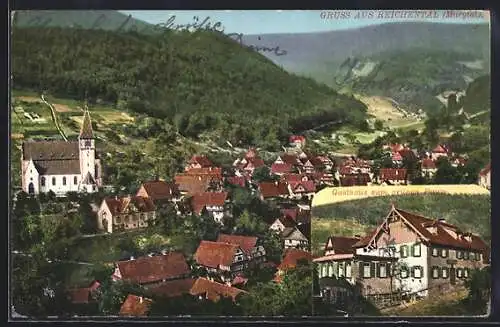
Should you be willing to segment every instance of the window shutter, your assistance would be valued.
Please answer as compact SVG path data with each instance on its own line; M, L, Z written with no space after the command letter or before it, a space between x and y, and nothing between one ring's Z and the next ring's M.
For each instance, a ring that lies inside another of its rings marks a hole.
M359 264L359 274L362 278L366 277L364 275L364 265L362 261L360 261Z
M401 246L400 249L400 257L403 258L404 257L403 254L404 256L403 246Z
M411 248L411 256L415 257L415 245L412 245Z
M411 267L410 270L410 275L413 279L415 276L415 267Z
M381 263L376 263L376 277L379 278L380 278L380 275Z
M370 277L375 277L375 264L376 263L372 262L370 264Z

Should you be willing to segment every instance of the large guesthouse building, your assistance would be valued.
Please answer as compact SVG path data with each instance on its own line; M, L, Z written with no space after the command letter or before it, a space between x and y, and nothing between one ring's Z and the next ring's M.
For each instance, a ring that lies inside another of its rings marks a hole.
M23 191L29 194L33 194L46 193L50 191L54 192L57 196L63 196L69 192L96 192L102 184L101 167L100 160L96 158L96 150L91 121L89 113L87 109L84 113L83 122L79 137L77 141L29 141L23 142L22 149L22 187Z

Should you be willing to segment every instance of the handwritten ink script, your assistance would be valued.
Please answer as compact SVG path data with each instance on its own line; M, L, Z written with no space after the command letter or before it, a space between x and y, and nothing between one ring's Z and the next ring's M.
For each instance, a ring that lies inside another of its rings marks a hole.
M220 21L214 22L210 21L209 15L202 20L198 16L194 16L192 23L182 24L177 24L175 15L169 17L166 22L153 25L145 24L145 27L139 30L136 24L130 25L132 16L128 15L126 19L118 26L115 31L122 31L128 24L129 26L128 31L144 32L151 31L160 32L166 30L183 31L194 32L203 30L221 33L237 42L242 46L247 47L255 51L273 53L277 56L287 55L287 51L278 46L272 47L244 44L244 33L224 33L224 27ZM27 25L29 27L46 27L52 22L52 18L47 17L45 18L38 16L30 20ZM90 26L90 29L98 29L104 26L107 18L105 14L101 14ZM79 24L75 24L70 27L79 28L85 28Z

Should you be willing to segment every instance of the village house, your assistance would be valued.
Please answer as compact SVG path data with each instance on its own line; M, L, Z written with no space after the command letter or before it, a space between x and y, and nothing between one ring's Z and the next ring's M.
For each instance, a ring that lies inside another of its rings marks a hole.
M298 264L302 261L311 263L312 257L309 251L302 250L293 248L290 248L285 250L282 261L281 262L277 269L274 280L275 282L280 283L284 275L288 270L296 268Z
M314 195L316 191L316 184L311 180L307 180L309 181L288 182L288 189L290 196L290 198L295 199L303 199L305 198L311 200Z
M334 174L325 172L316 172L310 175L311 177L315 182L318 187L323 185L328 186L334 186L335 182L335 178Z
M380 168L378 178L378 183L384 185L408 185L408 180L407 169L403 168Z
M200 277L194 283L189 293L194 296L201 300L205 299L214 302L218 302L222 298L231 298L233 302L237 302L238 297L243 294L248 293L246 291L224 284L213 281L209 279Z
M89 287L77 288L72 288L67 290L66 292L68 300L74 305L80 306L84 306L95 302L92 297L93 292L94 292L100 287L100 283L95 280L90 283Z
M21 160L21 179L23 191L33 195L52 191L58 196L64 196L69 192L85 192L92 193L97 192L102 185L102 169L100 160L97 155L94 137L89 113L87 109L84 114L82 127L78 139L74 141L26 141L22 143Z
M103 200L97 212L97 226L99 230L103 230L108 233L112 233L116 231L127 230L147 227L150 223L156 219L156 208L152 200L148 198L137 196L127 196L122 198L114 197L108 197Z
M275 232L280 234L287 228L292 228L297 226L296 221L289 216L284 215L279 217L270 225L269 229Z
M426 158L422 160L421 165L421 169L422 177L432 178L435 174L437 172L437 168L435 162L430 158Z
M113 281L122 280L143 285L146 287L156 286L164 282L179 279L183 279L189 277L191 270L186 261L184 255L180 252L171 252L163 255L138 257L140 258L124 261L120 261L115 264L115 270L112 276Z
M306 138L304 136L300 135L293 135L289 137L289 145L293 147L299 148L303 148L304 147L306 142Z
M339 163L336 168L336 175L344 176L344 175L361 173L364 174L372 174L372 169L371 165L368 161L352 157L347 158L341 159Z
M431 152L431 159L436 160L441 157L448 157L448 152L449 152L446 146L444 145L437 145Z
M233 167L237 168L237 173L239 176L246 175L251 176L256 168L259 168L265 165L264 161L260 158L255 148L250 148L247 152L243 158L236 159L233 163Z
M289 227L285 228L281 234L284 240L284 249L291 248L295 248L300 249L307 250L309 246L309 241L307 237L299 228L298 226ZM302 224L305 225L307 224Z
M152 295L160 296L165 297L179 297L190 293L191 288L196 280L192 278L182 278L184 279L179 279L167 281L157 285L152 286L147 288L147 292Z
M152 300L144 297L131 294L129 294L123 303L120 308L119 314L120 316L137 317L146 317L148 314L151 306L153 302Z
M365 186L370 185L372 184L371 179L369 174L363 173L359 173L355 174L346 174L342 176L339 177L339 186L344 186L342 187L351 186Z
M226 177L226 182L231 185L236 186L243 188L247 187L248 185L248 179L244 176L228 176L230 177Z
M194 155L188 162L185 168L186 173L187 172L194 168L194 169L205 168L210 168L215 166L213 164L206 156L202 155Z
M202 240L199 245L194 255L194 258L198 265L205 267L210 272L220 273L224 279L227 273L230 281L239 272L247 268L248 268L249 260L246 254L238 245L221 242L217 242Z
M190 173L176 174L174 178L180 192L182 196L192 195L209 191L221 191L223 188L223 179L220 170L216 170L213 174L197 174L197 175Z
M201 215L205 210L217 223L224 224L224 217L231 215L230 202L228 197L229 193L227 192L204 192L196 194L191 197L191 202L192 211L197 215Z
M259 242L258 237L253 236L233 235L228 234L220 233L217 238L217 242L226 243L236 245L244 252L246 257L249 262L249 265L258 265L266 261L266 252L263 246Z
M445 289L461 283L469 276L472 269L485 267L489 257L489 248L479 236L462 231L456 227L441 220L431 219L396 208L393 205L389 213L375 231L363 238L353 245L356 250L356 255L366 255L382 257L398 258L393 268L397 268L397 275L389 286L395 289L419 296L426 296L435 292L441 292ZM381 288L379 292L386 293L388 288Z
M281 207L280 212L286 217L288 217L294 220L297 225L305 224L309 224L311 219L311 210L310 205L300 204L296 204L292 206Z
M480 171L478 179L478 184L483 187L488 189L489 191L491 188L491 163L488 163L488 165Z
M258 190L260 195L260 199L263 200L271 199L288 198L290 195L287 184L286 183L275 181L277 182L262 182L258 184Z
M278 158L272 163L278 165L285 164L290 165L292 168L299 169L303 164L297 154L293 153L283 153L278 156Z
M283 176L282 175L291 173L295 170L293 168L294 166L288 163L273 163L271 166L270 172L275 175L279 176Z
M176 202L180 200L180 193L176 184L171 182L167 182L162 180L152 181L144 182L140 187L135 196L146 198L150 198L154 203L158 203L167 201L171 201Z

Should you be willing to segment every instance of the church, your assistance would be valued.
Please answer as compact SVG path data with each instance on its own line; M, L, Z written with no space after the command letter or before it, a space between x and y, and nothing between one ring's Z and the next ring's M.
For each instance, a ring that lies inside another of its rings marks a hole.
M65 196L67 192L86 192L90 193L97 192L102 185L102 172L100 160L96 156L95 141L89 111L85 109L81 130L77 141L61 141L57 140L45 141L24 141L22 147L22 187L23 191L29 194L33 194L46 193L50 191L54 192L58 196Z

